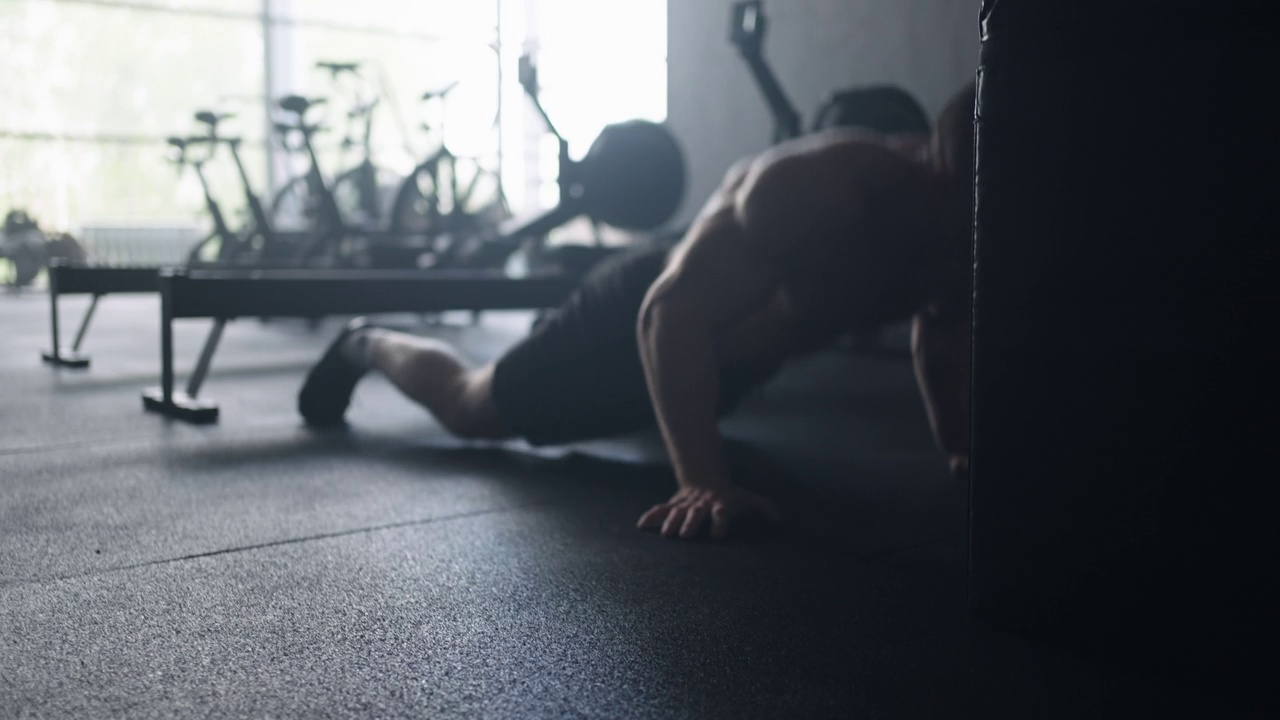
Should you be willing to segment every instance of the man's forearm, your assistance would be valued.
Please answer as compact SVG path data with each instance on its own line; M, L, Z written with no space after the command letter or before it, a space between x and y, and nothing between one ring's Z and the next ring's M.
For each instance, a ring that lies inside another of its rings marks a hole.
M955 322L942 323L935 319L916 317L912 342L916 373L937 444L953 463L968 459L970 432L970 329L967 323Z
M957 361L948 362L941 371L947 374L948 382L933 395L933 409L935 432L942 450L950 458L969 457L969 412L968 364Z
M647 309L638 331L639 348L653 407L678 480L682 487L721 487L730 483L723 445L717 426L717 409L719 390L719 375L711 336L694 315L674 312L669 308Z

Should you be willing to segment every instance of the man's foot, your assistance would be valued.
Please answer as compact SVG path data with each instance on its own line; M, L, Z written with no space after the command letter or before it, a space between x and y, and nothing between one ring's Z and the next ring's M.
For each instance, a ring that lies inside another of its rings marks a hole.
M368 365L356 362L353 358L367 353L353 352L352 341L357 340L357 335L374 327L366 318L355 318L348 323L327 349L323 356L310 370L298 395L298 410L308 426L320 428L341 426L345 423L344 416L356 383L368 370Z

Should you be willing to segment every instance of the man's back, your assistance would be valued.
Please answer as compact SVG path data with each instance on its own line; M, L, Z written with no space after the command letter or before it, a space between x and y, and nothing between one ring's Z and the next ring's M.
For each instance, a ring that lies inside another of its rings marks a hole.
M678 266L689 252L744 253L774 278L777 294L762 308L743 308L738 321L725 330L732 346L769 344L765 339L745 340L742 335L770 331L774 340L800 350L813 348L844 332L904 320L945 293L949 274L964 273L962 258L968 248L945 231L938 209L943 189L929 161L927 136L884 136L841 128L778 145L760 156L722 190L721 211L733 213L751 226L750 231L737 233L727 242L716 234L690 233L684 245L703 244L704 248L680 247L672 256ZM703 283L733 282L726 273L706 274ZM713 203L704 214L718 210Z

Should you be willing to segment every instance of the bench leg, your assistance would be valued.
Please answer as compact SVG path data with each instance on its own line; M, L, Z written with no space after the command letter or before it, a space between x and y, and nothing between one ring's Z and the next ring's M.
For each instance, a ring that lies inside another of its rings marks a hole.
M171 315L171 285L166 278L161 278L162 323L161 328L161 387L145 390L142 397L144 410L193 424L209 424L217 421L219 413L217 405L213 402L195 397L203 382L225 324L226 319L217 319L207 339L196 368L189 381L185 392L174 392L172 313Z
M90 362L88 357L79 353L79 348L98 304L100 294L94 294L79 328L71 351L65 354L61 351L60 338L57 272L51 272L49 282L51 329L51 350L41 352L41 358L45 363L55 366L81 369L89 366Z

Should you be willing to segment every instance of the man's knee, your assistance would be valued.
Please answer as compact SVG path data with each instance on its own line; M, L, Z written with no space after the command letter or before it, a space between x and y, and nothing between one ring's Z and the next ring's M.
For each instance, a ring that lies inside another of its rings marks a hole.
M509 436L492 396L492 365L467 374L454 392L451 401L437 413L437 421L454 436L465 439L501 439Z
M494 424L486 421L484 415L475 408L465 403L460 403L443 412L437 418L441 425L452 435L461 439L495 439L500 437Z

